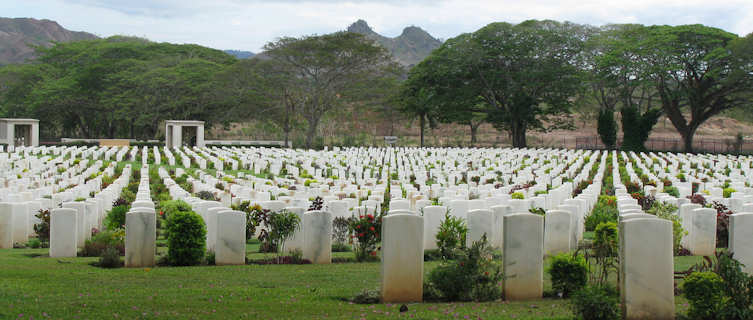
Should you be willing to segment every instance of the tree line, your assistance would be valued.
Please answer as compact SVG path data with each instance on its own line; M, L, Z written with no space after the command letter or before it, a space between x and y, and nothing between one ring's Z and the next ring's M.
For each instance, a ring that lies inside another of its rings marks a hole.
M742 37L716 28L699 25L671 26L613 25L596 27L565 22L528 20L519 24L495 23L448 40L412 69L406 70L396 64L385 49L361 35L347 32L279 39L265 45L264 52L254 59L238 60L218 50L198 46L155 43L136 38L118 37L57 44L50 48L37 48L40 57L32 63L0 67L0 115L4 117L32 117L40 119L43 136L64 136L94 138L124 136L142 139L161 139L161 123L168 119L205 120L209 126L248 120L263 120L283 132L286 143L292 131L303 131L306 147L311 147L323 118L347 108L366 108L390 114L398 110L403 116L418 120L423 145L424 130L440 123L456 123L469 126L473 144L478 127L485 122L510 135L514 147L525 147L527 132L574 128L572 113L596 109L599 136L607 147L616 148L617 138L615 113L619 112L624 136L622 149L640 150L660 116L666 114L684 140L686 151L691 151L694 133L703 122L727 109L750 107L753 96L753 36Z

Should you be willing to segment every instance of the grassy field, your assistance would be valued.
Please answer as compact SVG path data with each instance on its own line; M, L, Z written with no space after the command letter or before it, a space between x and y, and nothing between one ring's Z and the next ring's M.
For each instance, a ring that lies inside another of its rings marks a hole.
M231 319L238 318L261 319L365 319L385 318L448 319L567 319L572 317L566 300L548 299L525 302L457 303L437 303L409 304L407 313L399 313L399 305L382 304L372 305L351 304L346 300L365 289L378 289L380 276L380 263L344 263L328 265L270 265L174 267L103 269L89 265L97 258L69 258L61 259L45 257L48 249L2 249L0 255L0 319L205 319ZM699 257L676 257L676 270L683 270L697 261ZM258 245L248 245L249 259L264 258L263 254L256 253ZM436 266L438 262L427 262L424 267L427 272ZM684 309L684 299L677 298L678 310ZM545 274L545 290L551 287ZM343 258L353 253L336 253Z

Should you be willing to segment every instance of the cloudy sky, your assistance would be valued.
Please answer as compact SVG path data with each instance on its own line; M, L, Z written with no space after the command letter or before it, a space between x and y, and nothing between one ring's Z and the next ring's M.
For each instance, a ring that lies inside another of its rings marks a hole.
M552 19L599 25L607 23L678 24L703 24L717 27L742 35L753 32L753 0L747 0L468 0L355 0L347 1L325 0L73 0L0 0L0 15L6 17L29 17L55 20L68 29L93 33L100 36L109 36L117 34L145 37L154 41L180 43L194 43L220 49L236 49L258 52L265 43L281 36L295 36L326 33L342 30L358 19L365 19L378 33L393 37L399 35L404 27L411 25L419 26L438 38L446 39L465 32L471 32L491 22L499 21L518 22L528 19Z

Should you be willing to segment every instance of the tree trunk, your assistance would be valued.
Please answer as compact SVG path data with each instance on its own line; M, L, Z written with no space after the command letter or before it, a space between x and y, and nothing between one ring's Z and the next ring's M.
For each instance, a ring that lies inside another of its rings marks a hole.
M479 123L474 125L474 124L471 120L470 125L471 139L470 143L472 148L473 147L477 141L477 133L480 122Z
M684 145L684 151L687 153L692 153L693 151L693 141L695 132L698 128L695 126L689 126L684 130L678 130L682 137L682 138Z
M425 122L425 118L422 114L420 117L420 147L424 147L424 136Z
M306 147L307 149L311 149L314 137L315 137L317 128L318 127L319 117L317 117L309 119L309 125L307 129L307 135L305 141Z
M287 129L285 130L284 131L284 147L287 148L288 148L289 137L289 133L290 131L291 130Z
M513 147L518 148L527 148L526 135L526 125L523 123L513 122L511 128L510 127L512 137L512 141Z

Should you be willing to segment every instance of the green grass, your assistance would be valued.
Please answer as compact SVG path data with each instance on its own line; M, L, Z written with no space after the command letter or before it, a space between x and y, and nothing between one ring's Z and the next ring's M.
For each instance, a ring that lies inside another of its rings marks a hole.
M379 289L380 263L343 263L328 265L268 265L173 267L103 269L88 265L97 258L68 258L60 259L46 257L47 249L2 249L0 253L0 319L15 318L22 314L22 318L118 318L133 319L212 318L220 319L237 318L290 319L415 317L422 319L444 318L525 319L567 319L572 317L567 300L551 299L523 302L459 303L436 303L408 304L409 311L401 315L398 311L399 305L384 304L370 305L351 304L346 300L365 289ZM675 257L675 270L682 270L699 261L701 257ZM248 258L256 259L274 256L258 253L258 242L252 241L247 247ZM425 262L426 273L437 266L439 262ZM677 297L678 310L684 310L685 299ZM334 257L352 257L353 253L334 253ZM545 273L545 291L550 289L549 277ZM167 249L160 246L159 251L163 253Z

